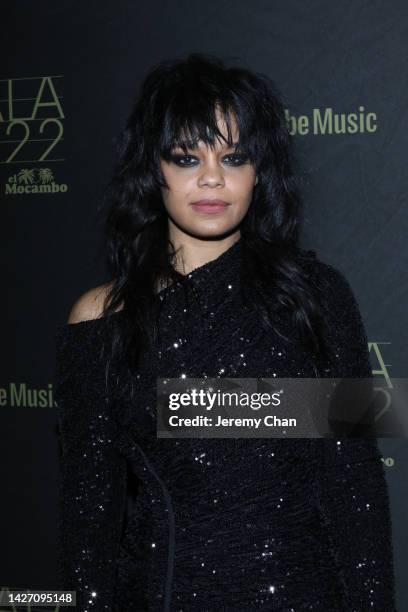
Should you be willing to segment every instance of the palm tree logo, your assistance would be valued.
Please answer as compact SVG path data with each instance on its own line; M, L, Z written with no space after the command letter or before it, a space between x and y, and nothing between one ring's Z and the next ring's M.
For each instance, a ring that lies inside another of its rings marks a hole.
M38 177L40 181L44 184L53 182L54 178L52 170L48 168L42 168L38 170Z
M18 174L18 182L20 183L24 183L25 185L34 183L35 181L35 170L33 169L22 169Z
M48 184L54 182L54 176L52 170L49 168L43 168L37 169L23 169L17 174L17 179L20 184L33 184L37 183Z

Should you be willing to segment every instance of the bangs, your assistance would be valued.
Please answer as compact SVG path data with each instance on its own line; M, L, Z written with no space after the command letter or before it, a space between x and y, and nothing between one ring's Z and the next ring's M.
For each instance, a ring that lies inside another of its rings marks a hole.
M160 159L170 161L174 148L179 148L186 154L197 146L199 142L213 149L220 143L234 150L244 153L261 174L273 174L278 167L285 162L289 149L289 138L283 104L273 82L266 76L238 68L226 68L216 57L212 60L193 53L187 60L168 61L159 64L146 81L138 111L142 120L139 136L142 142L144 164L150 170L155 181L161 186Z
M200 141L212 149L219 143L223 143L230 148L244 152L251 158L251 153L254 149L248 135L249 118L244 116L241 109L234 104L232 100L211 99L207 94L207 98L201 98L196 95L193 101L182 96L181 100L176 98L167 106L158 140L159 156L168 161L174 148L180 148L186 153L197 146ZM218 121L225 125L220 126L225 130L227 134L222 134Z

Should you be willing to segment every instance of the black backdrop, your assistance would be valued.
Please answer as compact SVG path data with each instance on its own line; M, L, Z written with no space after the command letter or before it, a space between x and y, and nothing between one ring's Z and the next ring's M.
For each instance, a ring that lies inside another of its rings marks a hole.
M79 293L105 280L98 208L113 161L115 137L122 126L144 74L153 62L195 50L239 59L247 67L270 74L284 94L288 118L295 140L305 203L304 246L316 249L320 258L343 270L356 294L368 332L373 370L380 386L390 388L392 377L406 377L407 315L407 175L406 171L408 6L404 0L343 0L339 2L282 0L196 2L191 0L135 2L84 1L32 2L18 0L2 5L0 99L0 147L1 239L8 307L2 318L3 363L0 386L1 465L2 469L0 587L52 588L55 582L56 489L58 475L55 406L52 395L55 326L66 321L70 306ZM408 489L406 474L408 447L405 438L380 440L391 497L399 610L408 610L408 594L404 580L408 557L407 527Z

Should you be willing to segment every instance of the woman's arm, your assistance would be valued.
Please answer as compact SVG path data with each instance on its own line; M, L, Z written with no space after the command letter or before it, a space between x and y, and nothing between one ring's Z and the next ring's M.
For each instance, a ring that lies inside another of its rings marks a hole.
M323 527L326 531L329 544L343 587L345 612L361 612L371 610L377 612L395 612L394 574L391 519L389 497L381 455L376 438L344 438L338 439L317 439L313 441L315 452L313 487L314 500L321 517ZM372 374L368 353L367 337L357 303L350 287L344 276L330 266L321 263L320 275L325 277L327 284L324 301L330 329L330 344L335 350L336 364L328 376L338 378L371 378Z
M120 538L124 509L126 485L126 461L115 449L116 426L111 395L105 388L105 369L99 353L102 344L101 321L95 320L60 326L56 335L57 360L55 397L57 402L60 440L61 444L59 504L59 577L62 590L76 590L78 610L109 610L113 609L115 578L115 562Z

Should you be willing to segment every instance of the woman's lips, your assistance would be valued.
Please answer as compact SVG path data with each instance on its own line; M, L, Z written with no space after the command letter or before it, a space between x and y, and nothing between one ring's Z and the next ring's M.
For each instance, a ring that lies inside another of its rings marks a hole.
M211 200L203 200L197 201L192 203L192 208L198 212L205 213L216 213L224 211L229 205L229 203L218 199Z

